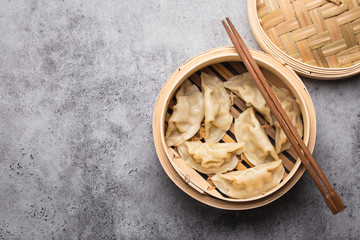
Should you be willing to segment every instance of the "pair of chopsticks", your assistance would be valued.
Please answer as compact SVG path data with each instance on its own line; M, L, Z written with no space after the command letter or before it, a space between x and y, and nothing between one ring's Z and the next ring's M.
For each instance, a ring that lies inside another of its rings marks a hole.
M338 213L346 208L339 196L335 191L313 157L309 150L304 143L276 97L258 66L252 57L244 42L228 17L227 19L228 26L224 20L222 22L229 36L248 71L251 75L268 105L296 152L323 196L326 203L334 215Z

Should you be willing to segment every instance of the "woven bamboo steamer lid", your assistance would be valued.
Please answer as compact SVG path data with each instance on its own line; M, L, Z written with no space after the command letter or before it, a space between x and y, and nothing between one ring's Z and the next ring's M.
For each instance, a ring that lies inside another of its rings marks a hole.
M169 177L177 186L190 196L197 200L206 204L217 208L233 210L244 210L259 207L267 204L275 200L290 190L303 174L305 169L298 158L288 175L279 186L260 197L252 199L241 200L227 199L227 200L216 198L202 192L187 181L184 181L184 178L172 164L171 160L173 156L166 144L164 139L165 131L165 121L169 103L179 87L185 80L192 77L194 73L202 70L211 65L227 62L238 62L241 60L236 51L233 47L222 47L207 51L187 61L172 74L162 89L158 97L154 111L153 124L153 133L156 151L162 166ZM316 132L316 118L314 108L310 96L301 80L291 68L285 66L270 55L254 50L250 51L255 60L267 75L271 82L276 85L288 88L296 98L301 108L304 125L304 141L312 152L313 151L315 142Z
M285 64L287 64L299 74L310 78L327 80L340 79L352 76L360 72L360 0L341 0L342 4L339 6L327 0L248 0L248 15L251 28L254 35L257 41L263 50L279 59Z

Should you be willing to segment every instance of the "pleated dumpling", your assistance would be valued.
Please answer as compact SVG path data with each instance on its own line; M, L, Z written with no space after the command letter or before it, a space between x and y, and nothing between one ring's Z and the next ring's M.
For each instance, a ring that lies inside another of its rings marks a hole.
M301 116L301 112L300 107L295 98L293 98L288 90L284 88L279 88L273 85L271 88L277 97L282 107L285 111L301 138L303 135L303 126ZM275 121L275 126L276 130L275 137L275 146L277 153L279 153L290 148L292 144L288 140L284 132L277 121Z
M222 139L228 129L229 129L233 119L232 115L230 113L231 102L230 101L229 96L224 87L222 81L215 76L207 74L203 72L201 74L201 81L202 91L204 95L204 102L205 124L205 137L206 142L210 142L215 143Z
M281 160L277 160L272 162L259 165L255 167L244 170L215 175L211 179L217 188L222 192L228 196L234 198L242 199L254 197L261 195L277 186L280 182L285 172L283 165Z
M267 104L261 93L257 87L256 83L248 72L242 73L244 74L234 76L224 83L224 86L229 89L245 101L248 107L252 106L259 112L260 112L269 123L271 125L273 125L273 120L270 109Z
M207 174L222 173L231 170L235 168L238 162L238 158L236 156L242 152L244 145L243 143L208 143L188 142L188 141L181 145L177 147L180 155L186 162L189 166L202 173Z
M274 148L269 139L262 128L258 120L255 115L253 107L250 107L240 114L236 120L235 118L234 132L237 142L241 142L245 143L244 153L248 160L254 165L259 165L271 161L278 160L279 158Z
M176 95L177 103L173 108L173 112L168 122L168 126L165 137L165 140L168 146L177 146L194 136L200 127L201 122L204 117L204 104L203 95L201 91L193 84L187 79L181 86Z

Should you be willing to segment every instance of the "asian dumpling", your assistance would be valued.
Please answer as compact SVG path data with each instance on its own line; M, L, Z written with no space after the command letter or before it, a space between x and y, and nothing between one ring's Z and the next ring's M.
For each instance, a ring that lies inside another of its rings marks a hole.
M230 101L229 96L224 87L222 81L215 76L207 74L203 72L201 74L201 83L202 91L204 95L204 103L205 125L205 135L204 139L208 142L215 143L222 139L228 129L229 129L233 119L232 115L230 113L231 102Z
M207 174L222 173L234 169L238 163L238 158L235 156L241 154L245 143L208 143L190 142L186 141L186 142L178 147L178 151L180 155L186 162L189 166L202 173Z
M255 82L249 73L247 72L235 76L224 82L224 86L229 89L237 95L242 99L243 99L248 107L252 106L259 112L260 112L269 123L271 125L273 125L273 120L270 109L258 88Z
M168 122L168 126L165 137L165 140L168 146L177 146L194 136L200 127L201 122L204 117L204 104L203 95L201 91L193 84L187 79L181 86L176 95L177 103L173 108L173 112Z
M283 165L281 160L277 160L272 162L259 165L255 167L244 170L238 171L234 171L227 173L214 175L211 179L215 185L218 189L229 197L236 198L240 199L249 198L261 195L277 186L280 182L285 172Z
M245 143L244 152L246 157L254 166L279 159L274 147L265 133L255 115L254 107L250 107L240 114L236 120L235 118L234 132L237 142L241 142Z
M291 121L301 138L303 135L303 126L301 118L301 112L300 107L296 100L290 94L289 90L283 88L279 88L273 85L271 87L273 91L277 97L281 105ZM275 129L276 127L275 136L275 146L277 153L279 153L290 148L291 144L287 138L279 123L275 120Z

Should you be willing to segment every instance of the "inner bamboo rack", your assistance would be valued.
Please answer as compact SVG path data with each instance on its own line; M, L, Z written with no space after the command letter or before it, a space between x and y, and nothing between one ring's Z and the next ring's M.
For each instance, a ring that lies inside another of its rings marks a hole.
M240 62L228 62L224 63L218 63L204 68L187 78L201 90L201 83L200 74L203 72L216 76L223 81L226 81L235 75L239 75L247 71L244 65ZM279 154L280 159L282 159L285 172L283 179L291 172L298 158L293 148L291 148ZM248 108L245 102L231 91L227 89L232 105L230 111L235 120L243 111L244 111ZM264 119L262 115L256 112L256 116L263 128L265 132L269 137L272 143L274 144L275 134L275 129ZM238 164L236 168L238 170L244 170L253 167L253 166L242 153L239 157ZM230 128L220 142L233 143L237 141L234 135L234 124L232 123ZM165 129L167 127L167 123L172 113L173 106L176 104L175 92L169 103L165 118ZM202 124L197 134L191 139L188 141L205 142L203 135L205 131L204 129L204 125ZM214 190L215 188L210 179L211 175L207 175L197 172L198 176L199 175L209 182L213 186L206 190ZM279 87L285 87L279 82L271 82ZM217 192L222 195L223 198L231 199L219 191ZM266 75L272 74L266 70L263 70ZM221 198L220 195L212 194L214 196ZM175 157L179 158L179 155L175 153ZM270 193L264 193L265 195ZM166 132L166 129L163 131Z

